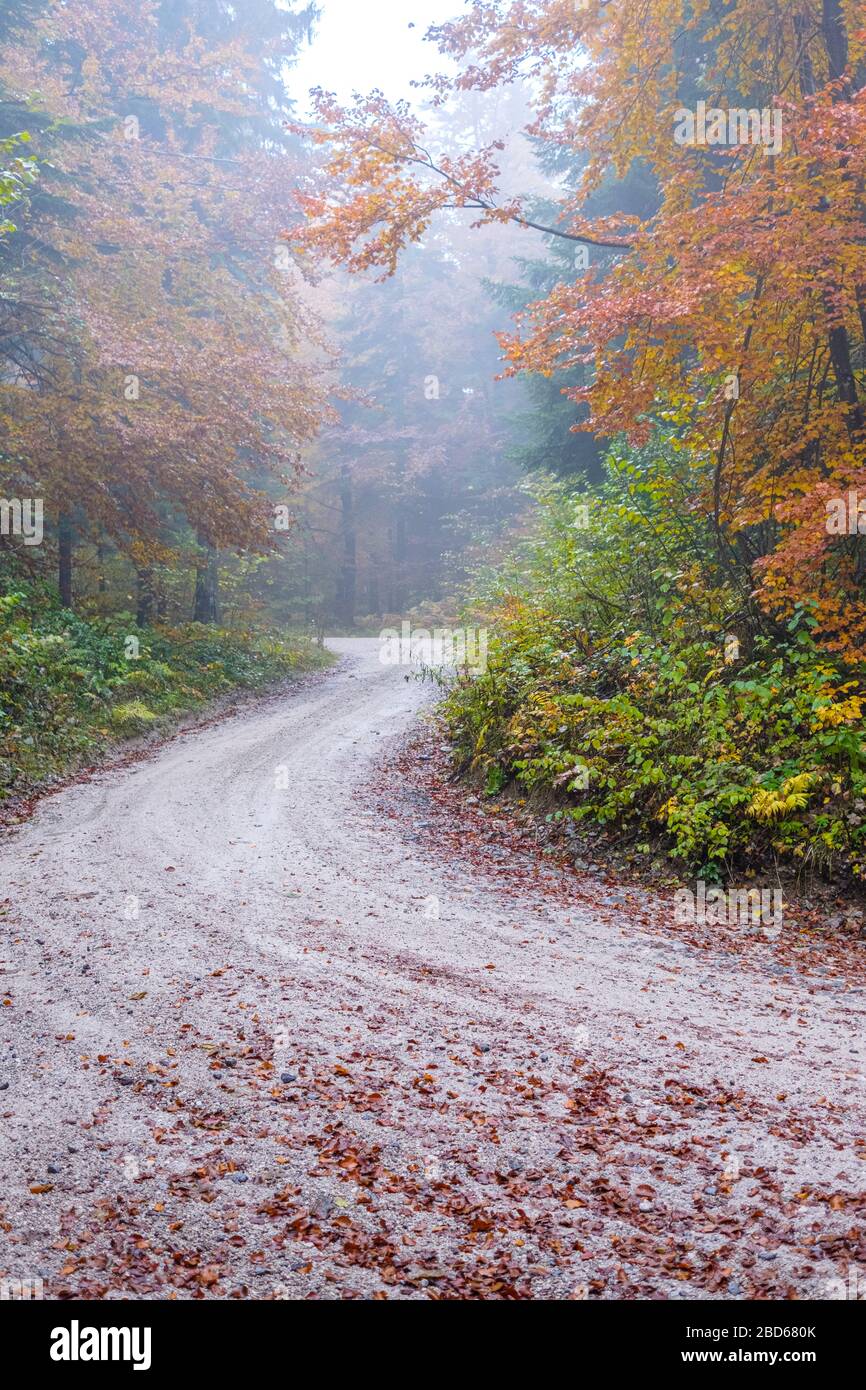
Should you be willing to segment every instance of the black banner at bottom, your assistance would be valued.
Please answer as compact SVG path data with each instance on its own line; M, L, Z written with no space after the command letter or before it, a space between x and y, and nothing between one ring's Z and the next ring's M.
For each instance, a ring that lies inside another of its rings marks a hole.
M613 1371L700 1374L710 1368L761 1367L772 1375L795 1367L819 1372L822 1378L849 1367L862 1342L862 1316L847 1302L571 1302L546 1306L542 1317L527 1311L527 1324L488 1322L489 1310L457 1324L439 1321L396 1325L374 1313L359 1323L324 1302L109 1301L103 1303L0 1301L0 1335L8 1357L13 1351L20 1370L37 1372L55 1382L99 1378L102 1372L143 1377L191 1372L225 1378L259 1370L263 1363L295 1362L303 1347L311 1356L317 1347L329 1374L340 1369L343 1355L348 1369L357 1372L366 1361L381 1373L382 1333L405 1329L422 1334L460 1328L462 1343L424 1341L423 1369L453 1370L456 1357L464 1373L477 1361L479 1372L488 1372L499 1355L506 1356L512 1374L525 1354L535 1376L546 1354L563 1357L562 1335L570 1337L567 1354L583 1365L599 1363ZM328 1329L347 1334L344 1341L306 1341Z

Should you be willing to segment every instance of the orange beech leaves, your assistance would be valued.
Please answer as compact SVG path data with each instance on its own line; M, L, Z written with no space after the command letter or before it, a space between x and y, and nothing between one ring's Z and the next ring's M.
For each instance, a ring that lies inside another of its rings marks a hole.
M866 487L866 114L864 9L859 0L738 0L722 8L705 0L586 0L476 0L465 17L433 28L428 35L460 68L458 75L427 78L426 89L441 104L456 92L524 80L535 104L529 134L582 160L580 177L563 194L550 234L582 241L590 248L590 268L530 307L514 331L501 337L508 372L546 373L589 363L589 383L568 393L589 406L592 432L646 442L657 410L674 411L683 444L713 479L694 502L714 519L721 554L742 565L745 553L761 605L778 616L810 606L823 642L849 660L859 659L866 630L866 543L860 535L833 536L826 526L827 501ZM443 154L405 103L391 105L379 92L346 108L319 91L317 126L307 134L324 151L318 188L299 197L306 224L288 234L301 250L357 271L393 272L402 248L421 239L435 214L450 209L470 210L478 223L507 220L538 227L517 190L500 188L496 141L479 150ZM639 160L658 186L658 206L646 218L613 214L590 219L583 208L602 182L624 178ZM689 144L683 113L698 117Z
M262 548L274 543L273 500L297 481L300 446L313 437L326 413L326 388L317 362L315 325L298 296L298 273L275 256L281 209L299 173L289 158L253 144L236 157L225 157L223 124L230 133L257 116L251 92L265 42L254 55L238 39L215 45L212 38L189 31L174 45L159 28L159 5L132 0L78 0L75 6L49 6L40 28L22 34L0 60L0 79L9 90L36 93L54 119L82 132L53 146L42 180L59 201L34 215L20 265L4 277L5 301L15 306L18 356L0 387L4 450L53 516L75 508L138 560L158 542L167 514L187 523L210 546Z

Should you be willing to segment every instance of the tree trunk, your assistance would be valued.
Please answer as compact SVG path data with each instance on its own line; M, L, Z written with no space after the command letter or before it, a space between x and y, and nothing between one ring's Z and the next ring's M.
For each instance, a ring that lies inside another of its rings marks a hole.
M812 19L810 14L802 13L794 16L794 29L800 48L800 56L799 61L801 93L813 94L815 90L814 72L811 57L808 48L808 41L812 26Z
M97 545L98 585L98 593L101 595L106 593L107 589L107 583L105 571L106 548L101 540Z
M847 33L842 13L840 0L823 0L822 30L829 63L829 76L831 81L840 80L847 66L848 58L848 48Z
M141 628L148 625L153 621L155 599L153 583L153 571L149 568L142 568L137 571L137 623Z
M197 564L193 621L204 624L217 624L220 620L219 587L219 572L217 551L199 536L199 542L206 554Z
M847 406L846 423L852 440L858 440L862 437L866 420L858 398L856 378L853 370L850 338L845 324L837 324L830 329L828 340L832 365L839 399ZM822 21L822 34L828 61L828 74L831 81L837 81L842 78L848 63L848 39L840 0L823 0ZM801 74L801 84L805 95L811 95L810 86L815 87L811 66ZM840 101L844 95L838 92L834 99Z
M851 351L849 335L844 325L837 325L830 330L829 339L830 350L839 399L847 405L846 420L849 432L853 440L857 440L864 432L864 414L858 398L857 386L851 359Z
M60 513L58 528L58 578L60 602L63 607L72 608L73 598L73 531L71 515L65 511Z
M405 566L407 550L406 522L402 502L398 502L393 537L393 554L391 612L402 614L406 599Z
M381 606L379 576L376 557L372 556L369 561L370 567L367 586L367 600L366 607L369 614L377 616L381 615Z
M343 548L342 562L336 597L336 611L339 624L348 629L353 628L355 619L357 546L354 511L354 500L351 475L348 467L342 467L340 480L341 525Z

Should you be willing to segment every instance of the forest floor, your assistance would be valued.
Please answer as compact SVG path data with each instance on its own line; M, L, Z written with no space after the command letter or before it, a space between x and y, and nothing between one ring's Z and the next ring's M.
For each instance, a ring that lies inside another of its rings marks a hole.
M43 1278L45 1297L454 1298L831 1298L850 1266L866 1267L866 943L792 929L773 939L674 923L671 892L619 881L600 866L578 875L446 781L434 726L422 716L432 690L379 661L376 640L334 641L341 665L210 726L182 733L142 760L100 772L45 799L0 845L0 1277Z

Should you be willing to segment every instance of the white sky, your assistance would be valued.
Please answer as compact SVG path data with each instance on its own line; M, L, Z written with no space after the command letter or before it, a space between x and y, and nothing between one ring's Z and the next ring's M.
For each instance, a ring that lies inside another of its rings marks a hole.
M422 41L428 25L457 17L463 10L462 0L320 0L323 13L311 47L305 47L288 76L288 85L302 119L310 114L306 93L317 84L347 100L355 89L364 94L378 86L389 98L414 98L410 81L447 66L434 45Z

